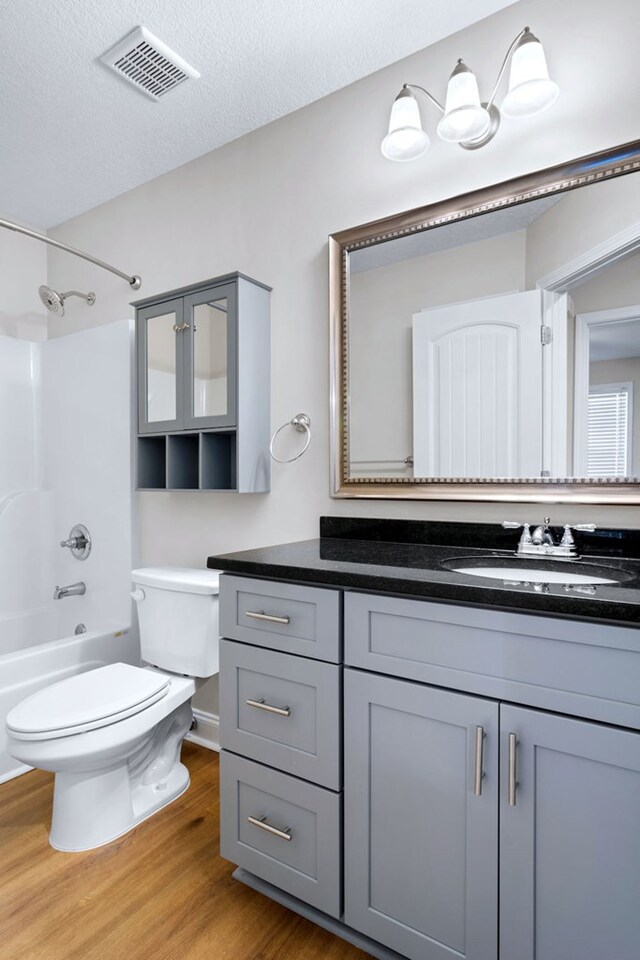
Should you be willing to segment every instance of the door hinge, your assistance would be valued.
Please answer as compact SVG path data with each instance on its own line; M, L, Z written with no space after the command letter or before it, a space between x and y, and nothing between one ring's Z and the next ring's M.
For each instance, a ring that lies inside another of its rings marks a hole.
M552 341L552 328L546 325L542 325L540 329L541 331L541 341L542 345L549 345Z

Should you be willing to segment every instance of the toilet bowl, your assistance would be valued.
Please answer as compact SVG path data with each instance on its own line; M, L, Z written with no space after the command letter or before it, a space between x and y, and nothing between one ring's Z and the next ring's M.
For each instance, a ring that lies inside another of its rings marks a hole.
M155 663L141 668L121 663L107 665L55 683L22 701L8 715L6 725L9 753L27 765L55 772L54 796L50 843L56 849L73 852L99 847L122 835L182 794L189 787L189 771L180 761L181 742L192 724L191 698L204 679L218 670L217 572L174 568L149 568L133 572L134 596L138 604L142 655L146 661L152 652ZM185 663L189 669L184 676L175 670Z

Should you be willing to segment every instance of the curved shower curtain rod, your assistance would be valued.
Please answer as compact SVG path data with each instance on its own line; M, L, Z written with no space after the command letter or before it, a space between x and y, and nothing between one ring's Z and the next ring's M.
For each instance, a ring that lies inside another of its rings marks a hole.
M140 276L127 274L99 259L38 232L27 228L8 220L0 218L0 226L36 239L81 258L109 271L127 281L134 290L140 289L141 285L141 280Z

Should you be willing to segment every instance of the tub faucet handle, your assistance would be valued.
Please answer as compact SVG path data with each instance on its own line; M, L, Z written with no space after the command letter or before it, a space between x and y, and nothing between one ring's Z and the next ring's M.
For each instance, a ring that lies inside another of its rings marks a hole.
M79 560L85 560L89 555L91 551L91 537L87 528L81 524L77 524L71 529L68 539L60 541L60 547L69 549L74 557Z

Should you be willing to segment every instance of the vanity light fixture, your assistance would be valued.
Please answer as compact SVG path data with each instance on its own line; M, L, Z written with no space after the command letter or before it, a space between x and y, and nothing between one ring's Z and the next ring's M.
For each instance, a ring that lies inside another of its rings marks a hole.
M417 98L413 91L419 91L443 114L436 129L442 140L457 143L466 150L478 149L493 139L500 125L501 113L508 118L524 118L535 115L551 106L559 95L558 85L550 79L542 44L526 26L512 42L505 56L492 92L487 101L481 102L476 76L460 58L449 79L444 106L423 87L406 82L392 105L388 131L381 145L382 154L390 160L409 161L422 156L428 148L430 141L422 126ZM510 64L509 90L502 103L502 112L494 103L503 75Z

